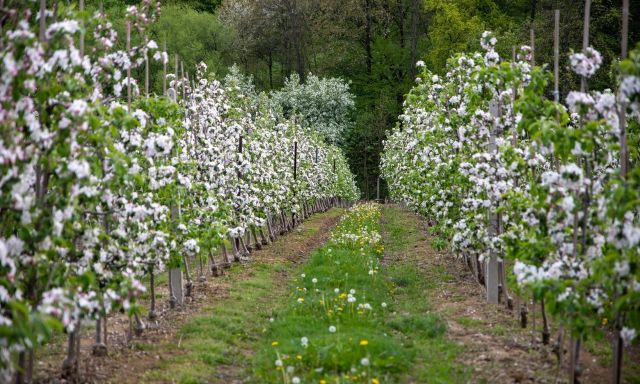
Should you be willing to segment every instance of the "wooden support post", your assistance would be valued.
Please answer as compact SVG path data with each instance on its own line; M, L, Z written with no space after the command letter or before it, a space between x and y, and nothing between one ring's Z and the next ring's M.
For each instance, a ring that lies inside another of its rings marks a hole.
M583 27L583 42L582 46L583 52L588 48L589 44L589 38L590 20L591 0L585 0L584 22ZM587 88L587 78L583 76L581 80L581 92L586 92Z
M164 49L163 56L163 96L167 96L167 84L166 80L167 74L167 63L164 55L167 55L167 48L166 39L163 44L163 51Z
M497 304L499 301L499 283L500 277L499 272L498 257L492 249L487 260L485 260L486 276L485 282L487 299L488 303ZM495 129L499 115L499 106L497 100L492 100L490 104L490 112L494 119L495 120L494 125L490 131L490 151L492 155L496 154L497 150L495 134L496 134ZM497 235L497 216L495 208L491 207L489 214L489 237L493 237Z
M621 156L620 160L621 166L621 174L623 178L627 176L629 164L629 157L628 142L626 128L626 103L619 106L620 141L621 143ZM622 21L621 60L627 59L628 53L629 16L629 0L623 0Z
M560 17L560 11L555 9L554 14L554 68L554 100L558 103L560 99L559 88L559 39Z
M173 308L177 305L183 305L184 301L183 285L183 281L182 272L181 268L171 268L169 271L169 278L170 300L170 307ZM174 222L178 220L180 214L178 206L174 202L171 206L171 218Z
M46 0L40 0L39 15L39 41L41 42L45 42L46 40Z
M181 61L180 64L181 75L182 93L183 100L186 100L186 90L185 79L184 66L184 62Z
M149 64L148 49L147 45L148 38L145 36L144 60L145 66L145 97L148 98L149 96Z
M85 52L85 39L84 22L84 18L81 22L80 34L79 47L79 52L81 57L83 57ZM79 10L81 13L84 12L85 6L85 4L84 0L79 0Z
M131 81L131 62L130 64L127 69L127 100L128 110L131 114L131 100L132 96ZM127 55L130 61L131 61L130 53L131 47L131 22L127 20L126 25L126 47Z
M612 384L620 384L622 380L622 370L624 351L624 344L621 335L621 331L623 320L621 313L617 313L614 326L615 326L613 346ZM627 135L626 128L626 109L627 105L623 102L619 102L618 108L619 118L620 142L620 177L626 180L627 176L629 163L629 156ZM626 60L628 53L629 7L629 0L623 0L622 13L621 60Z
M535 32L533 28L531 28L530 31L530 35L531 55L531 65L534 66L535 64Z
M177 53L174 58L174 63L175 63L174 67L175 71L174 76L175 74L174 81L174 86L173 88L175 96L175 101L177 102L179 98L179 93L178 89L179 85L178 86L179 77L178 79L179 71L179 56Z
M173 299L175 300L175 304L180 305L184 305L183 277L181 268L171 268L169 272L170 278L170 284L172 289Z

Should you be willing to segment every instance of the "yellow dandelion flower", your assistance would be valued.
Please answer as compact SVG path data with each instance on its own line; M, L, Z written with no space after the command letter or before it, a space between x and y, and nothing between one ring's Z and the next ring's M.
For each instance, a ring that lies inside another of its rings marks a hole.
M319 384L326 384L326 380L322 379L319 381Z
M368 340L364 340L364 339L360 341L360 346L367 346L369 344Z
M275 347L276 345L277 347L279 343L276 341L274 341L270 344Z
M380 384L379 380L375 378L372 378L371 380L371 384Z
M302 360L302 356L298 354L297 356L296 354L296 359L298 360Z

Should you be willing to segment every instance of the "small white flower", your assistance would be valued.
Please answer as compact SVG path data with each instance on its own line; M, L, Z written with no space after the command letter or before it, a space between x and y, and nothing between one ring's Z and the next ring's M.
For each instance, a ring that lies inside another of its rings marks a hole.
M614 270L620 277L624 277L628 275L630 271L630 266L627 260L620 262L615 262L614 266Z
M305 348L309 347L308 346L309 341L307 337L302 337L301 340L301 346Z
M620 332L620 336L622 339L625 346L630 346L632 342L635 338L637 335L636 329L624 327L623 328Z

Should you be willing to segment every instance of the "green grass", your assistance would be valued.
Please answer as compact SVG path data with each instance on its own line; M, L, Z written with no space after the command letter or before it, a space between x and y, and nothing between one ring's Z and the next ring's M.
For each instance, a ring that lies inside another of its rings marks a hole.
M447 339L446 324L441 315L431 310L428 298L431 291L453 278L442 268L434 268L427 273L419 268L415 259L397 260L395 254L413 255L412 250L425 239L414 217L396 207L384 207L384 224L368 223L369 228L374 227L384 234L385 257L391 260L381 265L374 279L369 274L370 265L380 262L375 250L334 246L326 246L316 252L302 271L306 277L299 278L288 299L267 331L254 361L256 383L283 383L295 376L300 377L303 383L325 383L346 382L371 383L373 379L386 383L418 382L423 383L464 383L469 377L468 372L454 360L461 347ZM333 292L336 287L341 293L355 288L357 303L368 302L374 309L366 315L350 312L350 307ZM310 343L306 348L301 344L301 337L307 337ZM362 366L361 358L369 359L370 366ZM284 367L280 370L274 362L281 359ZM338 327L335 334L328 331L330 325ZM366 340L367 346L360 345L361 340ZM314 285L312 278L319 279ZM348 223L347 227L358 227ZM297 298L305 299L301 304Z
M383 210L383 231L385 243L385 253L393 258L402 257L390 264L386 271L390 280L396 282L393 301L394 315L390 316L388 324L399 331L402 342L414 357L411 368L394 382L445 383L457 383L466 382L469 378L469 372L462 366L456 362L456 357L461 347L446 337L446 325L440 314L433 312L428 298L434 294L434 290L442 284L451 281L452 277L442 267L429 267L419 269L415 251L417 246L425 246L425 236L420 230L420 224L416 217L398 207L386 205Z
M227 382L227 374L233 369L232 375L245 377L250 374L247 369L253 349L267 326L276 306L287 295L280 286L283 282L280 277L283 272L289 274L300 267L290 260L297 256L288 244L304 242L319 232L323 223L322 218L336 218L343 211L335 209L326 213L314 216L293 232L267 248L267 257L254 260L246 266L234 265L222 279L230 288L229 296L222 299L211 297L214 304L189 320L182 327L173 344L149 346L149 348L162 349L162 358L154 369L147 371L141 381L146 382L173 382L182 383ZM251 270L245 273L241 279L240 275L246 267ZM276 257L278 261L269 260Z
M480 327L485 326L485 322L482 320L472 318L464 316L459 316L456 320L459 324L466 328L476 328Z
M386 322L391 309L382 305L392 301L392 285L378 266L381 249L376 245L343 245L329 244L315 252L296 280L288 298L276 315L263 340L254 361L254 382L259 383L289 382L293 377L298 377L305 383L333 383L337 380L363 383L373 379L383 382L390 382L408 368L413 355L394 334L398 332ZM378 216L362 217L357 215L343 221L334 233L360 233L362 228L376 229L379 225ZM355 290L356 303L349 303L347 297L351 289ZM359 310L357 305L367 303L372 309ZM303 346L302 337L308 338L308 346ZM276 360L282 361L283 368L276 366ZM335 333L330 332L331 325L337 328ZM409 324L397 323L398 328ZM368 274L370 270L378 270L372 275ZM363 359L367 359L370 364L363 364ZM424 324L425 332L429 324Z

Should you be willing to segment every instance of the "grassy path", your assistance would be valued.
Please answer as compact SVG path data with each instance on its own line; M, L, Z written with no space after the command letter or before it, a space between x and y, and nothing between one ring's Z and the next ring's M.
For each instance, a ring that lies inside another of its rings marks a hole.
M343 210L333 209L325 213L315 215L291 233L279 239L261 251L254 252L250 263L246 265L236 265L223 277L217 280L220 286L213 303L188 319L169 342L138 345L154 361L150 364L136 358L130 360L127 368L119 369L109 382L118 383L238 383L247 381L249 362L256 340L260 338L275 306L282 301L287 291L285 287L291 279L292 274L313 249L324 243L331 228L336 222Z
M388 271L399 287L395 297L400 310L406 319L417 317L419 324L433 318L433 324L439 324L440 333L432 340L410 335L421 327L408 326L408 345L414 349L416 358L413 362L413 368L398 382L411 383L556 383L555 358L549 348L532 347L530 331L519 328L516 314L502 307L486 303L483 289L479 286L463 264L449 253L435 251L431 245L431 237L427 235L424 223L418 216L396 205L386 205L383 209L383 233L386 246L386 261Z
M462 347L447 338L447 325L441 313L435 310L431 301L434 292L453 279L443 268L426 268L425 259L432 257L427 238L420 228L420 222L416 216L394 205L384 205L383 209L382 226L382 234L385 247L384 267L388 277L395 285L393 299L395 311L389 319L389 324L403 340L404 346L412 352L413 357L412 366L396 381L403 383L462 383L468 381L469 373L456 359Z
M427 297L429 292L448 280L448 275L442 270L429 274L420 267L421 259L415 248L425 239L418 227L419 223L414 216L394 206L364 206L347 213L332 235L333 240L314 253L292 286L291 293L278 311L274 323L269 326L254 359L254 383L308 383L329 384L352 383L463 383L469 374L455 359L461 347L448 339L446 323L439 314L433 311Z

